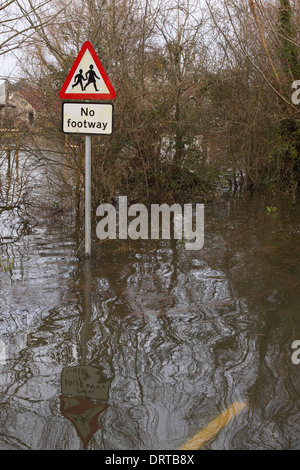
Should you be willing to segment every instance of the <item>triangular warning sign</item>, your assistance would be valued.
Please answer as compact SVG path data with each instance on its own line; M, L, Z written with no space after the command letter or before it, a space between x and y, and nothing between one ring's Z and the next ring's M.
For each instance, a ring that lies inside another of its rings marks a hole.
M59 93L59 97L63 99L113 99L116 97L116 93L93 47L89 41L86 41L83 45L65 81Z
M73 424L76 430L78 435L82 442L85 449L87 449L89 441L98 429L98 416L109 407L108 403L94 403L90 400L79 397L75 397L60 395L60 408L61 414Z

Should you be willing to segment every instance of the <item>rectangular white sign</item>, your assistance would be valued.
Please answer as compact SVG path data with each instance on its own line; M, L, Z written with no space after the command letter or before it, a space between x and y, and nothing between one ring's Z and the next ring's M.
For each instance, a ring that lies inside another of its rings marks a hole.
M63 104L62 129L64 133L77 134L91 134L110 135L113 131L113 104L109 103L69 102L64 102Z

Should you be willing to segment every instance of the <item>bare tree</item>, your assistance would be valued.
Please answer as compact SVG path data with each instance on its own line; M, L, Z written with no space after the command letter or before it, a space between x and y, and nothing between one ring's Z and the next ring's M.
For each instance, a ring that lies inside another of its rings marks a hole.
M0 7L0 55L6 54L20 48L35 34L43 35L45 41L44 28L52 22L66 7L65 5L58 10L53 10L50 0L39 1L33 0L26 1L18 0L6 0ZM71 0L69 4L73 1Z

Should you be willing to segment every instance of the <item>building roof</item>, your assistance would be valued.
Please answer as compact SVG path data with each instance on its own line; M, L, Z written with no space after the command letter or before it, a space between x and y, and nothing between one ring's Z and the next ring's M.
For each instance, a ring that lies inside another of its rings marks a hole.
M61 101L58 96L56 97L52 95L50 100L46 92L38 89L21 81L15 84L8 84L7 89L7 97L6 104L9 100L11 104L13 101L14 93L20 96L38 113L44 112L46 108L53 110L60 108Z

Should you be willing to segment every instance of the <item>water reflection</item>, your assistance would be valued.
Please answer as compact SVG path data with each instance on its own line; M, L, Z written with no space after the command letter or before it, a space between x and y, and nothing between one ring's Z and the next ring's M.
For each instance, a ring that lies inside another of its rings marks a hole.
M6 364L6 346L4 341L0 340L0 364Z
M205 449L300 449L299 418L299 368L291 362L293 340L300 339L299 291L299 257L300 209L295 205L278 201L271 203L277 206L276 217L267 217L265 201L256 199L222 204L206 208L205 246L201 251L189 252L174 241L114 241L100 244L94 239L95 256L88 261L77 258L76 251L79 245L70 233L54 227L40 227L33 237L25 237L15 253L16 262L12 278L2 272L0 337L6 346L6 364L1 364L1 424L0 445L1 449L176 449L223 411L237 401L249 402L249 406L206 444ZM100 396L100 387L105 381L109 383L107 399ZM83 427L79 428L74 417L80 416ZM83 376L89 379L89 386L78 379Z
M84 449L87 449L90 441L98 429L98 421L100 414L104 412L108 407L110 381L104 376L102 370L98 368L86 365L87 347L87 333L92 313L91 292L91 266L90 259L85 261L85 316L80 336L81 356L80 365L69 367L63 367L61 377L61 383L60 408L61 414L73 424L82 443Z
M61 383L60 407L61 414L73 424L83 444L84 449L87 449L90 441L92 437L98 429L98 421L99 415L105 411L108 407L108 391L110 382L103 377L100 370L89 366L71 367L63 368L62 372Z

